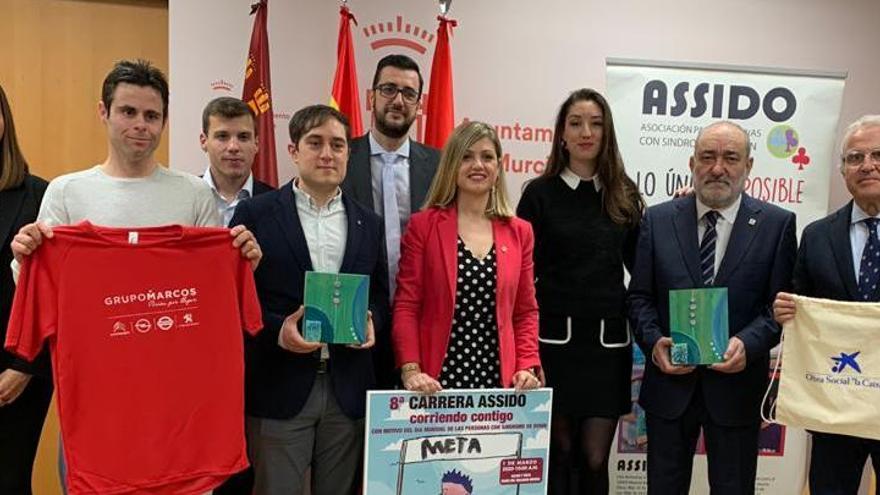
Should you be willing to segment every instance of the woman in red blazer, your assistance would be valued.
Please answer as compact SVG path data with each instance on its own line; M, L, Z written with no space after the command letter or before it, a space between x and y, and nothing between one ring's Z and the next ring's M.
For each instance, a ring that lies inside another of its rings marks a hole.
M468 122L455 129L446 144L423 211L412 216L402 240L394 308L392 338L405 389L430 393L446 388L512 387L527 389L541 386L538 347L538 310L535 296L533 266L533 236L530 224L515 217L507 199L503 171L500 165L501 146L493 127L479 122Z

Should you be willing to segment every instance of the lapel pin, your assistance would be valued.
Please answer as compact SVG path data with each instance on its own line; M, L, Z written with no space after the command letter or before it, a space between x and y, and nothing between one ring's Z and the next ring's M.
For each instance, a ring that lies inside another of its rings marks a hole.
M358 226L362 225L362 220L358 219L357 221L357 225L360 225Z
M754 226L757 222L756 223L756 219L752 218L749 218L748 223L750 226Z
M507 247L506 245L502 245L501 248L502 253L506 253L507 251Z

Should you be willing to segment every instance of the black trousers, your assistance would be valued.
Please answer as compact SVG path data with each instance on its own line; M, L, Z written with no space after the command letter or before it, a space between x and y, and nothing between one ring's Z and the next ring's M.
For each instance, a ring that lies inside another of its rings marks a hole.
M707 455L710 490L712 495L754 495L757 464L759 424L743 426L727 426L714 423L707 411L702 394L698 388L683 415L670 421L647 413L648 456L648 495L688 495L692 474L693 458L701 427L703 431Z
M849 436L823 433L812 432L811 460L809 474L810 495L857 495L867 457L871 457L876 476L880 474L880 441Z
M12 403L0 408L0 494L21 495L31 495L31 482L34 460L53 391L50 379L34 376L20 396Z

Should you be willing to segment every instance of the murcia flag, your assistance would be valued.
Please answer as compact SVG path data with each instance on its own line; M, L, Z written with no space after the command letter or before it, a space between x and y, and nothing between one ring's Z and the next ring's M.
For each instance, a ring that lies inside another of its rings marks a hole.
M278 182L276 159L275 135L271 97L269 49L267 31L268 0L261 0L251 5L251 15L255 15L244 80L242 99L250 106L256 116L256 128L259 146L252 170L255 178L277 188Z

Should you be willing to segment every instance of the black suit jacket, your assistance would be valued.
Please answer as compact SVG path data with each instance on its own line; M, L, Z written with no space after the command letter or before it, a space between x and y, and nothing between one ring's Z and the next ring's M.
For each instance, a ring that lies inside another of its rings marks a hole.
M374 209L374 202L370 161L370 151L369 134L364 135L351 141L351 150L346 177L342 185L343 191L356 201L372 210ZM438 166L440 154L438 150L423 145L417 142L410 140L409 172L410 176L410 198L412 211L419 211L422 206Z
M645 375L640 394L640 404L649 413L665 419L676 419L684 412L696 388L701 387L706 406L714 422L728 426L753 424L759 420L760 402L768 380L769 350L779 342L780 329L772 317L772 303L777 292L789 288L797 249L795 214L744 194L724 257L721 262L714 286L729 288L729 333L744 341L748 365L740 373L726 374L701 367L686 375L670 375L660 372L650 359L653 346L663 336L669 336L669 290L702 287L695 196L691 195L651 207L642 222L628 296L629 319L637 341L647 357Z
M303 301L304 277L306 271L313 270L308 245L298 216L292 184L288 183L276 190L240 202L229 225L243 224L254 234L263 252L263 257L254 275L262 310L264 329L246 344L246 410L249 415L265 418L285 419L296 416L305 404L315 380L321 353L299 354L282 349L277 343L280 329L286 317L296 311ZM342 200L347 216L347 238L340 272L370 275L370 303L377 341L388 331L388 294L381 222L376 214L359 205L343 194ZM366 393L375 383L372 350L355 350L342 345L330 345L330 376L337 401L344 413L353 418L364 417Z
M813 297L849 301L858 301L857 281L855 275L849 231L853 205L851 201L830 215L807 225L802 234L793 276L793 291L798 294Z
M45 349L32 364L2 350L2 344L5 340L7 325L11 310L15 287L10 266L13 256L10 245L12 239L21 227L36 220L42 198L48 184L43 179L29 174L21 186L14 189L0 191L0 249L0 370L11 368L33 374L50 376L48 354Z
M274 190L276 189L270 185L258 180L255 178L253 182L253 196L260 195Z

